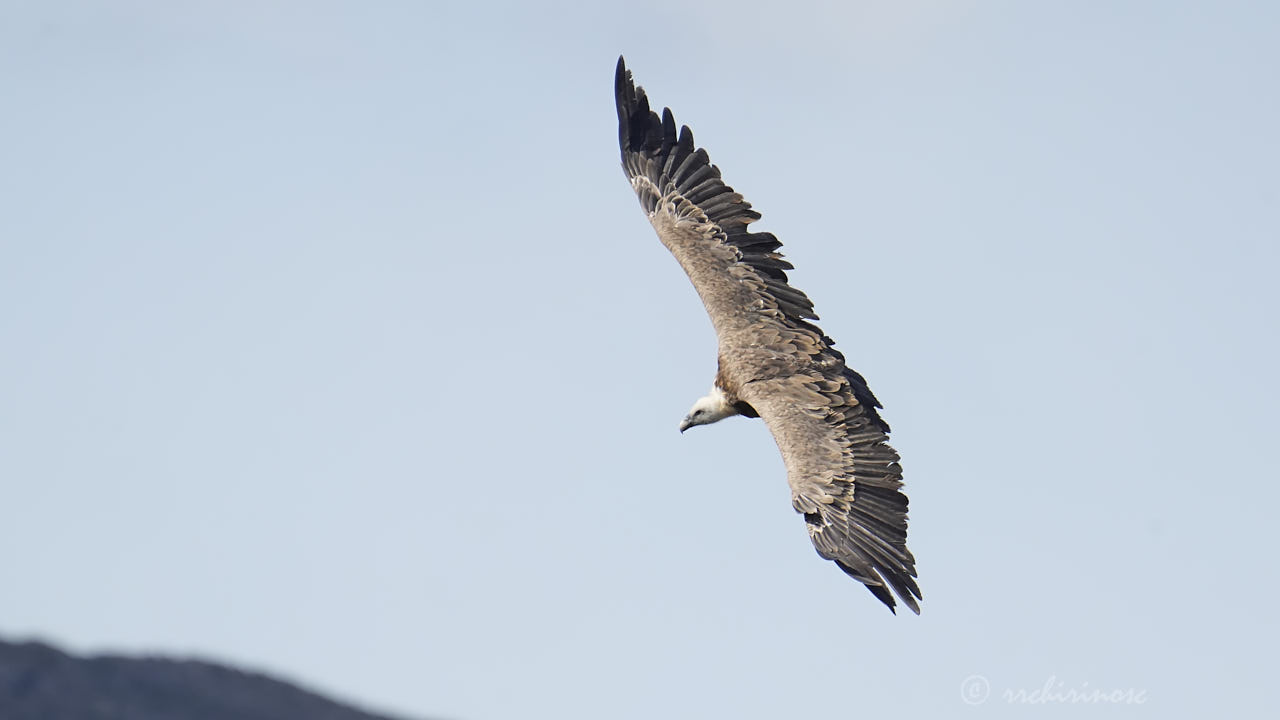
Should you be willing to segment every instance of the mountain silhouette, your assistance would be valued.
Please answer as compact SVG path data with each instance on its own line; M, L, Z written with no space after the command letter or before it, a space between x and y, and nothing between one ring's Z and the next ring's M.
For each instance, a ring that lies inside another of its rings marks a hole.
M105 655L77 657L40 642L11 643L0 640L0 720L397 720L387 716L368 713L334 701L281 680L219 664L195 660Z

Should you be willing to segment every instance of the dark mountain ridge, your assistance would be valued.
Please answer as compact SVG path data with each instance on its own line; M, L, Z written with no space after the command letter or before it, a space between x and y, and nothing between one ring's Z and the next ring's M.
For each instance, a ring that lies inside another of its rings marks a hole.
M388 716L371 714L331 700L284 681L222 665L197 660L106 655L77 657L40 642L0 642L0 717L4 720L396 720Z

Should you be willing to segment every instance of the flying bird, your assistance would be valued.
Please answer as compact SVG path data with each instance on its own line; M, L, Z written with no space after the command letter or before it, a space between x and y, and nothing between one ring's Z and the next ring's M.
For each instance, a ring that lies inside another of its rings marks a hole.
M772 233L748 231L748 226L762 216L726 183L703 149L696 147L689 127L678 128L669 108L660 115L651 110L644 88L637 87L620 56L616 71L615 88L622 166L656 234L689 276L713 323L718 342L718 369L710 394L696 401L679 425L680 431L738 415L762 419L769 427L785 462L794 509L803 516L817 553L863 584L895 613L895 595L918 615L920 595L913 556L906 547L908 498L901 492L902 473L897 452L887 444L888 425L879 415L880 404L861 375L849 367L831 339L810 321L818 320L809 297L788 283L786 271L794 268L778 251L782 245Z

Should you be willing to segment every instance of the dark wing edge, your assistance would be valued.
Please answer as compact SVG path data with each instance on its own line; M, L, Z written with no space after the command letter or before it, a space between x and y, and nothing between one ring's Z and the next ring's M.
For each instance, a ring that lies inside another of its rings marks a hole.
M907 548L909 498L901 492L902 472L897 451L889 445L872 409L858 402L846 377L815 370L744 387L748 402L759 412L777 441L787 467L794 509L804 516L812 543L820 556L836 563L845 573L866 585L873 595L896 613L893 592L917 615L922 595L916 580L915 559Z
M678 135L672 111L665 107L661 117L651 109L643 87L636 86L623 58L619 57L615 78L615 95L619 124L619 142L623 167L629 181L641 176L649 182L635 186L645 213L653 213L662 195L674 192L700 209L723 233L722 242L736 249L741 262L751 267L762 280L786 322L797 328L813 332L840 363L859 403L866 407L877 424L887 433L891 429L875 410L883 407L860 374L844 365L845 358L834 346L836 342L809 321L818 319L812 302L803 291L789 285L786 271L795 268L778 251L783 244L770 232L748 232L748 225L762 217L743 197L723 182L719 168L710 163L708 152L696 146L689 126L681 126Z
M816 319L812 303L804 293L788 285L785 271L794 267L776 251L782 245L772 233L748 231L747 226L761 217L741 195L723 182L719 168L711 164L707 152L695 146L692 131L683 125L677 134L674 118L669 108L664 108L661 118L651 109L644 88L636 87L620 56L615 81L616 102L619 119L619 140L623 167L629 179L644 177L662 194L675 193L702 211L723 233L721 241L737 250L740 262L747 264L760 276L784 313L797 319ZM639 190L645 211L651 214L660 198Z
M915 559L906 546L909 499L901 492L902 474L898 453L887 442L887 438L861 405L852 405L847 402L828 408L827 422L837 435L841 445L848 445L844 457L844 472L820 488L820 496L830 502L817 501L807 490L817 484L801 482L793 491L793 506L806 517L811 539L820 555L835 562L845 573L865 584L880 601L896 612L890 587L914 613L918 614L922 594L916 580Z

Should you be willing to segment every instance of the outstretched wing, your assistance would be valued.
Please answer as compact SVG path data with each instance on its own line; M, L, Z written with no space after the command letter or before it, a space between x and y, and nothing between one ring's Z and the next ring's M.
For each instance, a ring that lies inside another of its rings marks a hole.
M889 587L918 615L921 593L917 584L914 558L906 547L908 498L901 492L902 473L897 452L887 444L886 429L871 406L859 400L857 395L871 395L860 375L845 367L826 366L819 360L808 369L788 376L746 383L739 394L766 421L783 455L792 492L793 507L804 516L812 542L821 556L835 562L843 571L866 585L874 595L893 610L895 603Z
M687 272L717 331L721 368L720 379L767 422L785 461L795 509L804 515L817 552L863 583L892 610L896 604L889 587L916 613L920 596L913 559L905 547L907 499L901 492L901 470L896 452L886 443L888 428L875 409L881 407L861 376L846 366L833 341L809 321L818 319L806 294L788 285L785 271L793 267L777 251L782 244L770 233L748 233L747 226L761 216L725 182L705 151L696 147L687 125L678 131L669 108L660 117L651 110L644 90L635 86L620 57L615 82L622 165L661 241Z

